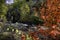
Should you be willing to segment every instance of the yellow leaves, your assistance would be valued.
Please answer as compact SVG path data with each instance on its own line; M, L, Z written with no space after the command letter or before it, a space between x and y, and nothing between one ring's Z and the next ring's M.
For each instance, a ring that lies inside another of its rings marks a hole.
M19 31L19 34L22 34L22 31Z
M29 12L30 10L28 4L26 4L26 11Z
M14 29L12 29L12 32L14 32Z
M27 3L25 3L25 4L21 6L21 10L23 14L29 12L30 11L29 7Z
M7 32L9 29L10 28L7 28Z
M6 5L2 4L0 7L1 14L4 15L5 15L8 9Z
M32 40L32 37L28 34L26 34L26 40Z
M26 38L27 39L29 39L29 35L27 33Z
M16 29L16 33L20 32L18 31L20 30Z
M29 14L30 10L29 6L26 2L25 4L21 5L20 9L21 11L21 20L23 21L28 20L28 17L30 13Z

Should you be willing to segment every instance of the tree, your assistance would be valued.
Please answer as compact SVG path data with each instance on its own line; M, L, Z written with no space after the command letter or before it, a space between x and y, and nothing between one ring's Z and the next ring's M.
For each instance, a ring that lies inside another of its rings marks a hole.
M6 21L6 19L5 15L8 9L8 8L5 4L5 0L0 0L0 19L3 19L1 20Z
M5 0L0 0L0 4L4 4L5 2Z
M19 1L15 0L15 1L11 6L13 7L8 10L12 9L10 10L14 9L15 10L14 11L11 11L10 14L11 14L15 15L12 13L16 13L15 16L16 21L17 20L16 17L17 12L18 11L20 14L20 19L19 17L20 21L24 21L28 20L29 15L30 13L29 14L30 11L29 6L26 2L25 0L23 1ZM16 10L17 10L16 12L15 9ZM19 16L19 15L18 14L18 16ZM18 18L18 17L17 16L17 18ZM8 13L8 14L9 14L9 13Z

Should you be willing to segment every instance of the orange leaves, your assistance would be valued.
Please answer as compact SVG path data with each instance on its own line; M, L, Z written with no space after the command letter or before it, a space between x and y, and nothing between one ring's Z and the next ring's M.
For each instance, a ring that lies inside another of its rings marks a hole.
M42 19L45 19L45 16L42 16Z
M37 36L37 32L30 32L30 36L34 39L32 40L39 40L39 37Z
M40 16L44 21L45 22L43 26L46 26L50 28L48 30L44 30L40 28L38 31L38 33L42 34L41 34L46 36L46 35L49 35L50 33L51 37L55 37L56 35L60 34L60 32L58 30L56 30L56 27L59 26L56 24L60 22L60 3L59 3L59 0L47 0L47 2L46 3L41 4L42 6L40 7L40 12L39 12L41 15ZM38 40L38 37L36 35L38 34L34 32L30 34L33 37L34 40ZM44 6L43 4L45 4ZM36 8L35 11L36 11ZM38 12L38 11L37 11ZM49 30L49 31L48 31ZM48 34L47 34L48 33Z
M57 22L60 23L60 19L57 19Z
M59 8L60 8L60 3L59 3L59 0L47 0L47 2L45 4L48 4L46 5L47 9L45 7L42 7L42 9L41 9L41 17L42 17L42 19L44 19L45 22L47 22L45 23L47 27L47 25L52 26L54 24L58 22L60 22L60 11ZM52 23L55 22L55 23ZM43 5L44 6L44 5ZM45 13L46 12L46 13ZM45 15L46 15L46 16ZM46 23L47 23L47 24ZM57 24L56 25L57 25Z
M53 30L49 33L51 37L55 38L56 34L57 36L56 30Z
M25 40L26 38L24 34L22 32L22 35L21 40Z
M52 30L50 33L52 36L56 36L56 30Z
M57 26L58 25L53 25L52 27L54 30Z
M60 32L56 30L52 30L52 31L48 33L52 36L51 37L55 38L56 36L60 34Z

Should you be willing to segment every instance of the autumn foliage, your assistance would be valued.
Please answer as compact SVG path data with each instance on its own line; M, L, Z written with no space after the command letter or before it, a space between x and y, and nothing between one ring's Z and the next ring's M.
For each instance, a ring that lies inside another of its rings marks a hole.
M39 33L43 33L41 34L46 36L46 33L48 37L49 36L56 40L58 40L60 39L56 36L59 35L60 35L60 29L59 31L60 27L59 29L60 25L59 27L60 23L60 0L46 0L46 2L41 4L41 5L40 9L39 7L40 11L41 16L39 17L43 19L45 23L42 25L48 27L49 28L48 31L44 30L40 28L41 29L37 32ZM47 38L47 40L48 40L48 39Z

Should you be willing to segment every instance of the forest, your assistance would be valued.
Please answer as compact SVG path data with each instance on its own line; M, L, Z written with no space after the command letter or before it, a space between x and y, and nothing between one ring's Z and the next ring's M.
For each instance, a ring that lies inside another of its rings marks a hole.
M60 0L0 0L0 40L60 40Z

